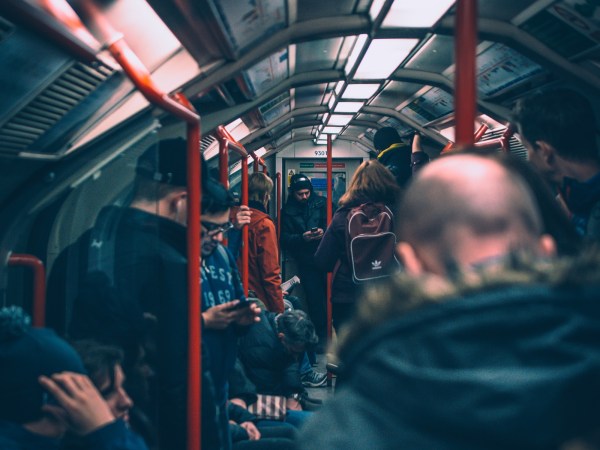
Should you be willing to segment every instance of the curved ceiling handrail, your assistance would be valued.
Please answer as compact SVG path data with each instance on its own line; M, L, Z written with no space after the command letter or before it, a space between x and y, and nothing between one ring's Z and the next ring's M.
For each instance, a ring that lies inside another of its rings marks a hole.
M339 70L329 70L325 71L315 71L302 73L293 75L272 88L268 91L255 99L230 108L226 108L210 114L204 115L203 120L204 130L210 131L224 123L228 123L238 118L281 94L294 88L312 84L325 83L337 81L345 79L345 75L343 71Z
M503 42L520 51L526 56L535 61L542 61L545 66L549 65L569 78L586 84L596 89L600 89L600 78L581 66L571 62L528 33L516 26L512 24L493 19L479 18L477 23L480 36L488 36L495 39L502 38L497 41ZM455 16L450 16L441 20L437 31L441 34L454 34Z
M328 107L324 105L315 106L300 108L296 108L280 117L276 120L267 126L260 128L241 139L239 143L246 144L256 140L281 124L293 118L306 115L324 114L324 113L328 112Z

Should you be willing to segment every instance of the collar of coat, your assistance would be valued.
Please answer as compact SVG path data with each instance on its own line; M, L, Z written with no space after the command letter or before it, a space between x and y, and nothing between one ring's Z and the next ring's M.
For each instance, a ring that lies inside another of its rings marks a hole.
M600 247L590 247L577 257L561 258L553 260L535 260L525 255L509 255L501 266L495 265L482 267L467 273L457 273L451 280L433 275L414 277L401 272L389 278L383 283L373 286L364 293L354 319L339 336L336 353L343 353L373 329L425 305L450 301L476 294L503 288L543 284L552 288L589 285L600 285Z

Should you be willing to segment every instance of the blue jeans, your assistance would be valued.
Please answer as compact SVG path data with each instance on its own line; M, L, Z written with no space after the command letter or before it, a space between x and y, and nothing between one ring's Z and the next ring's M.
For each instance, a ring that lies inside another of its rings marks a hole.
M312 411L304 411L288 410L284 422L289 424L299 429L312 414ZM268 420L260 420L259 423L262 426L268 426L281 425L282 422L278 421Z
M299 364L299 375L303 375L310 372L312 369L312 367L307 354L305 351Z

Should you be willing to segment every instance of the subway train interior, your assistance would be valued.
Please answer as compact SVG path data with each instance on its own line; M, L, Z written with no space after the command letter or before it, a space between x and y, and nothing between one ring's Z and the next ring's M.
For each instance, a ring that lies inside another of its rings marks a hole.
M44 301L47 282L57 259L94 225L101 210L108 205L125 206L131 201L137 160L147 148L164 139L184 137L193 167L188 169L189 197L199 203L199 149L208 166L207 173L239 193L244 204L247 175L257 171L269 174L276 186L267 209L280 230L278 221L292 175L304 173L311 179L316 194L338 201L359 164L376 156L372 136L383 127L394 127L407 143L418 132L423 150L432 158L452 150L462 127L472 139L470 144L490 152L507 152L526 160L527 152L510 120L516 101L538 90L566 87L584 94L600 115L600 4L593 0L199 0L1 0L0 17L0 305L20 305L33 316L35 325L44 325L46 315L55 317L51 325L64 334L75 292L79 254L69 252L63 290L66 299L61 311L47 311ZM281 256L283 280L293 277L296 267L285 252Z

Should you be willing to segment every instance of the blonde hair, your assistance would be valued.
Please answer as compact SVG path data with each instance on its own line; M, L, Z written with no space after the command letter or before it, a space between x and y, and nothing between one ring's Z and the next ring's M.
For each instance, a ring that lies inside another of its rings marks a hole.
M362 163L355 172L351 180L347 191L340 199L338 203L340 207L355 205L369 201L374 202L383 202L387 204L395 204L397 198L400 192L400 189L392 173L382 164L376 160L370 160Z
M249 200L254 200L262 203L266 194L270 194L273 188L273 182L270 177L263 173L259 172L250 174L248 180L248 184Z

